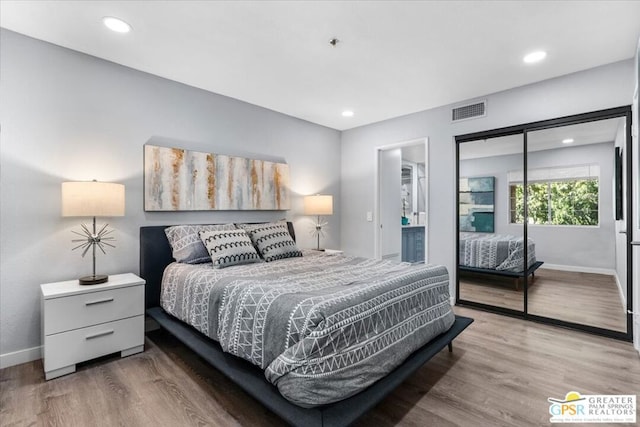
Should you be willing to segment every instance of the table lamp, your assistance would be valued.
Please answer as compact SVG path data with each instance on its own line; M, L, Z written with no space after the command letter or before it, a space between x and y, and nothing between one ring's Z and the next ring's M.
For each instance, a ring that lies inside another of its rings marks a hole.
M108 236L114 231L108 229L108 224L103 225L98 231L96 227L96 216L124 216L125 208L125 187L121 184L92 181L87 182L62 182L62 217L93 217L93 226L91 231L86 224L81 224L82 232L71 231L83 238L71 240L75 243L82 242L72 249L83 248L82 256L83 258L91 247L93 259L93 275L79 278L80 285L92 285L108 282L108 275L96 275L96 245L105 254L105 246L116 247L109 242L115 241L114 237Z
M322 227L326 226L327 222L321 222L321 216L326 215L333 215L333 197L330 195L318 195L304 196L304 215L317 215L317 221L314 229L311 235L317 236L317 250L320 250L320 236L323 235Z

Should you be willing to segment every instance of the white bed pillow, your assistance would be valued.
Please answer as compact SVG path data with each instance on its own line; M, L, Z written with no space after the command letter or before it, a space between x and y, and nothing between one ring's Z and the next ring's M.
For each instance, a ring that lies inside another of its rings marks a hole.
M233 223L228 224L214 225L179 225L166 228L165 233L171 246L174 259L178 262L190 264L194 264L211 262L211 258L198 233L202 231L231 230L237 229Z
M241 229L234 229L235 230L200 231L199 234L201 240L208 252L213 263L214 268L223 268L228 266L261 262L260 256L256 251L251 240L245 230Z

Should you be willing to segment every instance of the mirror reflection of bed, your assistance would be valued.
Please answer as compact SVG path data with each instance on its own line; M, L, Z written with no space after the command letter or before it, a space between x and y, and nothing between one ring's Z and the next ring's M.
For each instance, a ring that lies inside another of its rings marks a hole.
M625 117L616 117L600 120L527 132L527 153L524 157L524 133L459 143L459 297L466 301L523 312L525 308L524 275L528 278L526 310L529 314L624 333L627 329L624 299L626 288L626 250L623 220L616 220L616 196L615 158L625 145ZM525 273L523 258L518 266L508 262L510 251L522 250L525 233L527 237L529 257ZM525 216L525 181L528 191ZM493 180L493 188L486 183ZM501 244L510 249L500 249Z
M524 140L522 134L466 142L459 145L459 262L460 298L497 307L520 311L524 311L524 294L520 285L516 286L516 280L523 270L522 247L524 236L524 228L522 224L509 222L509 216L513 201L504 185L508 170L515 165L522 165L524 159L523 150Z

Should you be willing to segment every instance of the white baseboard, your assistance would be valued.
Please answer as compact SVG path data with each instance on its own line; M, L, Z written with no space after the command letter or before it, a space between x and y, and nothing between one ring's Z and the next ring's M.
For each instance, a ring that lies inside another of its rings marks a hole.
M40 359L42 358L42 346L37 346L39 347L35 347L17 351L0 355L0 369L25 363Z
M616 271L613 269L598 268L581 266L560 265L556 264L552 264L544 263L539 269L548 269L564 271L577 272L588 273L609 275L616 276Z
M625 296L624 296L622 284L621 285L617 272L614 276L619 293L620 299L624 313L625 312L626 314L627 310L627 304Z

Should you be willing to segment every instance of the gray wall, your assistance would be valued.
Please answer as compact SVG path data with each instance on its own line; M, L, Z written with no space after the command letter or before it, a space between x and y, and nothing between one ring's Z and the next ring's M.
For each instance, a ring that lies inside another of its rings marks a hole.
M345 131L342 135L342 172L341 189L342 205L341 214L342 248L346 251L365 256L374 256L374 222L366 222L366 211L375 211L374 200L375 178L375 147L425 137L429 138L429 163L427 169L430 184L428 221L429 225L428 236L429 262L445 265L453 277L455 270L455 159L454 136L474 132L630 104L633 96L633 61L627 60L486 96L478 99L488 99L487 117L464 121L453 124L450 119L450 106L441 107Z
M528 153L528 169L577 165L596 164L600 165L599 198L599 227L530 225L528 229L528 235L536 244L536 258L549 264L588 269L593 268L606 269L613 272L616 268L615 255L615 229L612 196L613 162L614 143L611 142L532 152ZM523 226L509 223L509 193L507 172L522 170L523 157L521 154L490 157L460 161L460 176L496 176L495 191L495 230L496 234L524 235Z
M67 180L98 180L124 183L126 187L126 216L107 220L116 231L117 247L98 257L97 268L102 273L138 272L139 255L138 234L140 225L182 223L205 223L272 220L286 217L296 222L300 247L314 247L314 241L309 232L313 219L302 216L302 195L322 192L335 195L335 211L340 211L340 132L252 105L140 72L89 56L3 30L0 34L1 119L0 280L0 355L41 345L39 284L76 278L91 272L90 258L81 258L79 252L71 252L72 229L78 229L81 218L62 218L60 212L60 184ZM257 157L282 158L290 165L293 207L289 212L213 212L145 213L143 209L143 145L149 141L201 151L229 154L252 154ZM337 214L329 218L328 237L323 244L326 248L340 247L340 222Z

